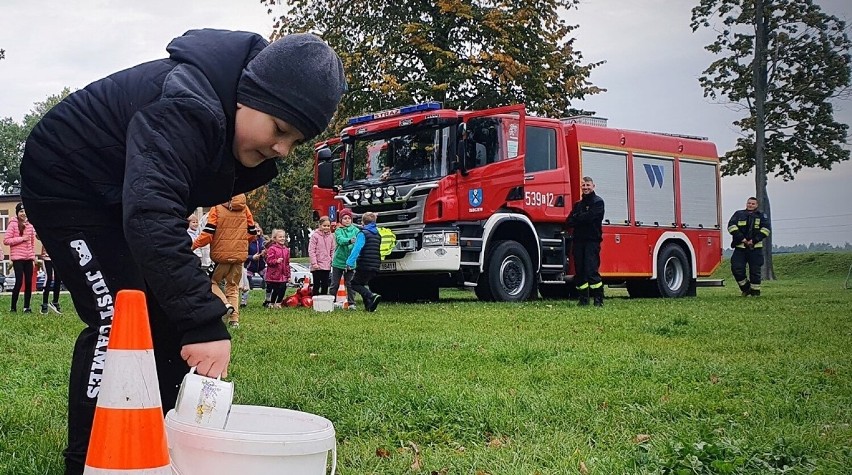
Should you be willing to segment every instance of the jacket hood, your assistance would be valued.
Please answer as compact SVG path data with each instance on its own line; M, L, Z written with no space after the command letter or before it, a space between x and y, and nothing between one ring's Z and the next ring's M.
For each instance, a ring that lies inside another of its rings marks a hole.
M230 210L239 212L246 209L246 194L238 194L231 199L230 202L225 204L226 207L229 207Z
M226 153L234 162L236 182L241 182L240 177L247 177L246 183L237 185L238 189L251 190L268 182L277 175L277 168L274 160L265 160L251 174L232 154L237 98L237 87L244 68L255 56L270 43L256 33L210 29L188 30L184 35L173 39L167 47L171 59L178 62L191 65L201 70L212 86L220 101L227 120L227 128ZM240 58L240 61L233 61L233 58Z
M362 229L364 231L370 232L374 234L378 234L378 231L376 223L374 223L376 222L365 225Z

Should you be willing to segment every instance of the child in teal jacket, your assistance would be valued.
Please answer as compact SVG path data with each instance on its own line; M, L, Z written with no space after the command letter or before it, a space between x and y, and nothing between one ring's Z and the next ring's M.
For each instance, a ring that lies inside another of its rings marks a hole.
M347 270L346 262L350 254L355 242L360 229L356 226L352 224L352 211L347 208L341 210L338 217L339 223L334 233L336 245L332 263L330 289L330 295L336 296L339 288L341 276L343 277L347 294L348 309L355 310L355 294L350 283L354 273L353 269Z

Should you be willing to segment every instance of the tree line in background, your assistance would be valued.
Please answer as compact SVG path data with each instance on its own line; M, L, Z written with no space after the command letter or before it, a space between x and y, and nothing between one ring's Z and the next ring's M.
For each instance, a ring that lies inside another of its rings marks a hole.
M306 30L320 35L341 55L349 87L330 129L319 140L338 134L349 116L430 100L442 102L448 108L479 109L523 102L531 114L558 117L582 113L572 107L572 101L606 91L590 83L590 73L605 61L585 63L572 35L578 26L568 24L561 13L578 7L579 0L442 0L434 3L409 0L262 0L274 22L273 38ZM756 193L771 220L771 207L765 190L768 172L790 181L801 168L826 168L849 159L848 125L835 122L832 100L850 97L850 43L845 22L825 13L811 0L701 0L692 12L691 28L714 28L718 36L706 49L720 56L704 72L699 81L707 97L741 109L743 117L733 123L743 132L735 148L721 157L723 175L743 175L755 170ZM273 182L249 195L249 204L266 232L282 227L290 234L293 249L305 252L308 231L313 225L310 191L313 179L313 148L305 145L278 162L280 174ZM18 168L26 135L41 115L68 93L68 89L37 104L21 125L8 118L0 120L0 187L7 193L20 184ZM771 254L763 270L772 277Z

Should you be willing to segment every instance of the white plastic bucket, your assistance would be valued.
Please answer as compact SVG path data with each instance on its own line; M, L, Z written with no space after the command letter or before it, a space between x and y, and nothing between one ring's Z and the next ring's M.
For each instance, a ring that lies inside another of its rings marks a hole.
M280 475L287 474L310 475L326 475L328 452L332 451L331 474L336 472L336 445L334 428L329 420L313 414L278 408L255 406L233 405L225 429L215 429L181 421L171 409L166 416L165 424L174 473L178 475Z
M334 303L335 297L328 295L318 295L313 297L313 310L320 312L330 312L334 310Z

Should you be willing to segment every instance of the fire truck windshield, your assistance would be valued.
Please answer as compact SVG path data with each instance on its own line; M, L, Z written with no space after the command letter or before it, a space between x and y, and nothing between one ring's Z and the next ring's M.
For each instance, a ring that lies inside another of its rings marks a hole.
M361 138L356 136L353 142L346 144L346 176L343 186L357 184L397 184L432 181L447 175L450 164L451 145L450 140L451 127L424 126L420 128L407 128L403 130L393 130Z

